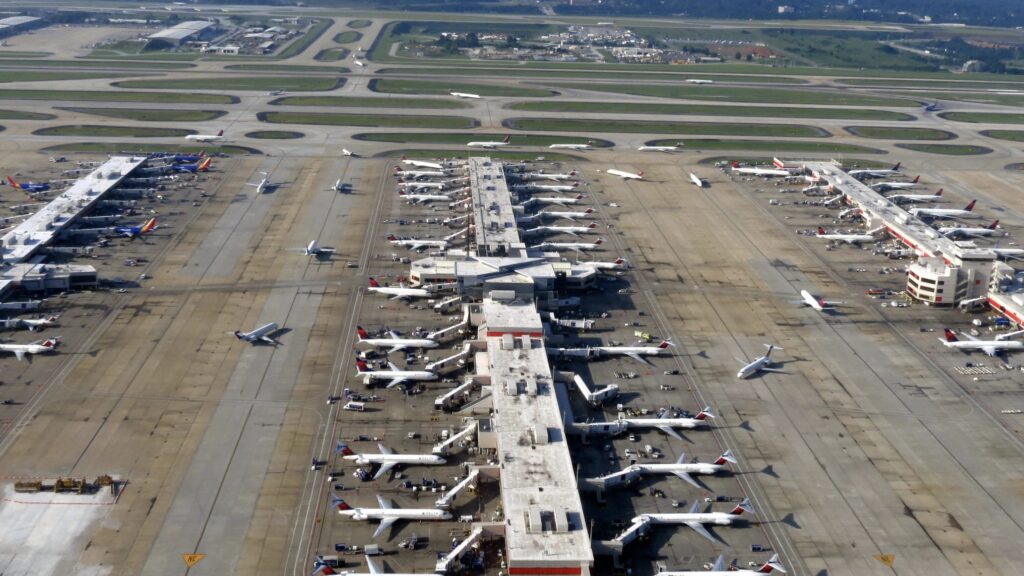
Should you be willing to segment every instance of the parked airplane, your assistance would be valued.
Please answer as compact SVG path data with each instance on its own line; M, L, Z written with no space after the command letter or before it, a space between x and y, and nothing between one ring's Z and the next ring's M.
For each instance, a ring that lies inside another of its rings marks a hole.
M944 332L945 339L938 339L948 348L954 348L963 351L981 350L986 354L993 357L1012 351L1024 350L1024 342L1016 340L1002 339L998 337L994 340L982 340L968 334L960 332L968 340L960 340L952 329L946 328Z
M372 277L370 277L368 291L390 296L392 300L398 299L421 298L429 298L435 294L424 288L408 288L403 285L396 287L383 287Z
M774 167L776 168L764 168L755 166L749 167L740 166L738 162L734 161L732 164L732 171L739 174L772 177L786 177L794 175L792 171L784 168Z
M568 234L574 236L586 233L593 233L597 223L592 223L588 226L539 226L534 228L521 230L522 237L529 237L537 235L552 234Z
M207 157L200 162L188 164L177 164L170 167L172 172L183 173L195 173L207 171L212 164L212 158Z
M673 474L702 491L708 489L694 479L693 475L715 475L727 469L727 464L737 462L729 449L712 463L687 463L685 453L681 453L675 463L647 463L633 464L620 471L597 478L591 480L603 481L616 477L623 477L626 482L643 475L666 474Z
M759 372L782 372L782 370L771 367L772 362L770 357L773 349L783 349L770 344L764 344L768 349L765 355L757 358L742 367L737 374L737 379L744 379Z
M592 218L591 214L595 213L593 208L589 208L585 211L581 212L545 211L538 212L537 214L545 218L558 219L565 219L573 221Z
M599 239L592 243L586 243L580 242L576 243L568 242L545 242L529 247L531 249L544 250L548 249L555 250L563 250L561 249L584 251L593 250L597 250L603 242L603 239Z
M714 80L706 79L702 79L692 78L690 79L686 79L685 82L693 84L697 84L701 85L706 84L712 84Z
M479 99L482 97L477 94L452 91L448 93L455 97L465 99Z
M823 227L819 226L815 237L831 241L844 242L851 244L859 244L863 242L873 242L877 240L875 234L882 230L880 228L861 234L826 233Z
M385 477L396 465L438 465L445 464L446 460L442 457L437 455L397 454L382 444L378 444L380 454L359 454L350 449L346 443L338 441L335 452L337 454L342 454L343 459L352 461L359 466L372 465L379 465L379 470L373 475L373 481Z
M279 328L277 323L271 322L249 332L234 331L236 338L255 344L269 343L275 345L280 343L268 335L278 330Z
M411 194L404 192L399 192L399 195L411 204L420 204L429 203L437 201L450 201L454 198L450 196L441 194L417 194L415 193Z
M628 429L634 429L655 428L676 439L683 440L682 435L677 432L675 428L694 429L709 425L708 419L715 418L710 407L706 407L694 417L669 417L669 411L664 411L658 418L621 418L611 422L578 423L573 426L589 433L602 434L619 434L624 432Z
M42 341L38 340L28 344L20 344L0 343L0 352L11 352L15 354L16 358L20 361L25 359L26 354L32 355L53 352L56 348L59 342L59 338L55 337Z
M689 527L712 542L720 542L704 527L705 523L720 526L728 526L740 521L744 512L753 514L754 510L748 499L744 500L727 513L719 512L708 512L704 513L698 512L702 504L700 500L695 500L688 513L653 513L641 514L633 518L632 522L634 526L649 524L673 524L684 525Z
M156 218L151 218L142 224L137 226L122 226L114 227L114 234L118 236L126 237L130 240L140 237L154 230L158 227Z
M680 142L670 146L642 145L637 148L638 151L672 152L678 151L683 148L684 144Z
M260 194L264 193L269 185L268 182L268 172L258 172L264 176L259 182L255 183L246 183L247 186L251 186L255 187L256 194Z
M27 182L21 183L16 182L9 176L7 176L7 180L13 188L23 190L27 192L42 192L50 190L50 185L46 183Z
M438 177L443 177L447 175L444 171L438 170L403 170L396 166L395 171L396 176L403 178L413 178L417 179L421 178Z
M629 263L624 259L620 257L615 260L610 262L594 261L579 262L575 263L578 266L587 267L602 271L609 270L625 270L629 268Z
M577 176L576 170L569 173L557 173L535 172L524 174L525 179L532 180L549 180L558 181L571 180Z
M27 328L30 332L40 330L48 326L56 325L60 315L52 315L50 316L31 319L15 318L0 319L0 328L9 329Z
M502 141L471 141L466 144L467 147L480 147L490 149L506 146L510 144L511 139L511 135L507 135Z
M440 345L436 341L428 338L402 338L396 331L388 331L389 338L369 338L369 334L360 326L357 326L357 331L358 339L356 344L380 348L389 348L387 354L398 352L409 348L424 349L429 349L436 348Z
M913 180L908 182L894 181L888 181L875 183L870 185L871 188L879 192L884 192L892 190L902 190L915 188L918 185L920 176L916 176Z
M983 227L939 227L938 232L948 237L987 237L994 234L999 224L999 220L994 220L989 226Z
M942 194L944 190L940 188L934 195L926 194L895 194L887 197L888 200L898 203L927 202L938 202L943 200Z
M786 573L785 569L780 562L778 554L775 554L757 570L743 569L733 565L727 567L724 556L720 554L709 570L701 571L683 571L671 570L659 572L657 576L757 576L771 573L775 571Z
M202 151L197 154L177 154L163 158L169 159L173 163L193 163L201 161L205 156L205 151Z
M362 376L367 384L380 380L387 380L386 388L391 388L402 384L408 381L430 381L438 379L438 375L433 372L425 370L402 370L393 363L388 362L389 370L373 370L368 367L364 360L356 359L357 371L356 377Z
M862 178L869 178L882 177L899 173L901 163L897 162L891 169L863 169L851 170L847 172L849 175L859 179Z
M579 203L583 198L583 194L579 194L573 198L555 197L533 197L523 203L522 206L529 206L535 204L540 204L571 205Z
M396 509L390 500L378 495L377 498L380 508L351 508L343 499L336 497L332 499L332 505L336 507L340 514L348 516L355 520L380 520L380 524L371 538L376 538L392 527L397 520L449 520L453 517L449 511L434 508L414 509Z
M634 173L626 171L615 169L609 169L605 172L611 175L618 176L624 179L643 180L644 172Z
M574 358L581 358L587 360L592 360L604 357L615 356L627 356L645 364L651 363L643 357L648 356L657 356L673 344L668 340L664 340L656 346L602 346L578 348L548 348L549 354L557 357Z
M845 304L845 302L837 301L828 301L823 298L814 296L804 289L800 291L801 300L793 302L810 307L819 312L822 312L832 310L837 306Z
M334 248L328 248L319 246L317 240L311 240L302 250L305 256L324 256L332 254L336 251Z
M436 240L406 239L400 239L392 234L386 238L389 243L396 246L403 246L416 251L426 248L433 248L444 249L448 248L449 244L448 239ZM456 233L456 235L461 234L461 231Z
M397 186L407 189L412 189L416 190L421 189L430 189L443 190L447 185L441 182L425 182L412 181L408 182L399 182Z
M549 149L566 149L571 150L582 151L590 149L593 145L593 140L588 140L587 142L582 144L576 143L558 143L549 145Z
M689 176L692 183L700 188L705 187L706 183L704 179L701 178L694 173L690 171Z
M198 134L186 135L184 138L189 141L204 142L208 142L217 141L223 139L224 131L222 128L216 135L206 134Z
M571 192L579 186L578 182L573 184L531 184L525 185L530 188L543 191L564 192Z
M438 163L423 161L404 159L403 157L402 163L416 167L436 169L437 170L442 170L443 168L442 164Z
M936 218L940 219L949 218L971 218L977 216L972 212L977 200L973 200L963 209L918 208L913 208L908 211L913 215L919 217Z

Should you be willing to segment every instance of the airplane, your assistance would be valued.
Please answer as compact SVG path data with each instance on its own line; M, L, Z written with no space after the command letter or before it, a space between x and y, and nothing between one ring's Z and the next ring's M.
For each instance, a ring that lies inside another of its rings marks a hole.
M665 153L678 151L683 148L684 144L680 142L674 145L670 146L642 145L637 148L638 151L646 151L665 152Z
M389 370L385 371L379 371L370 369L364 360L356 359L357 371L356 376L362 376L367 384L377 380L388 380L386 388L391 388L402 384L408 381L430 381L438 379L438 375L433 372L425 370L401 370L394 364L388 361Z
M27 192L42 192L50 190L50 185L46 183L25 182L21 183L16 182L9 176L7 176L7 180L13 188L23 190Z
M573 184L557 185L534 184L526 185L530 188L543 191L564 192L570 192L579 186L578 182Z
M319 246L317 240L311 240L306 246L302 248L303 254L306 256L323 256L333 254L336 250L333 248L328 248Z
M782 372L782 370L771 367L772 363L770 356L773 350L783 348L768 344L764 344L768 349L765 355L757 358L742 367L737 374L737 379L744 379L759 372Z
M995 357L999 355L1012 351L1024 350L1024 342L1016 340L1005 339L1007 335L1003 334L1003 338L997 337L996 340L982 340L963 332L960 333L968 340L959 340L956 333L947 327L944 331L945 338L938 339L948 348L954 348L963 351L981 350L989 356Z
M576 204L583 199L583 194L579 194L573 198L553 197L533 197L523 203L524 206L532 204L542 204L571 205Z
M693 84L700 84L698 85L707 84L712 84L714 80L706 79L701 79L693 78L691 79L686 79L685 82Z
M380 286L378 282L372 277L370 277L368 291L390 296L391 301L397 299L420 298L429 298L435 294L424 288L408 288L403 285L399 287L386 287Z
M0 343L0 352L13 352L19 361L24 360L27 354L32 355L53 352L59 344L59 338L55 337L42 341L37 340L28 344L18 344Z
M993 247L988 249L997 254L997 256L1007 258L1019 258L1024 257L1024 249L1020 248L1009 248Z
M682 441L685 438L674 429L679 428L691 430L709 425L709 419L715 418L709 405L703 409L694 417L669 417L669 412L664 410L658 418L620 418L611 422L580 423L574 424L575 427L593 433L602 433L617 434L629 429L656 428L667 435Z
M358 60L353 60L353 62L356 66L360 67L364 67L367 65L363 62Z
M753 514L754 510L748 499L744 500L727 513L719 512L710 512L704 513L698 512L702 504L700 500L695 500L688 513L654 513L640 514L632 519L633 526L648 524L681 524L689 527L712 542L720 542L703 525L708 524L723 526L728 526L741 520L744 512Z
M685 463L686 454L682 452L675 463L647 463L633 464L619 471L593 480L604 480L614 477L625 476L627 482L631 479L642 475L663 474L673 474L702 491L707 489L694 479L692 475L715 475L722 471L726 470L728 463L738 463L729 449L728 450L712 463Z
M140 237L154 230L158 227L156 218L151 218L141 225L135 226L119 226L114 228L115 235L126 237L130 240Z
M1000 221L995 219L989 226L979 228L977 227L939 227L938 232L948 237L986 237L994 234Z
M413 509L396 509L391 501L377 494L377 498L380 508L351 508L342 498L334 497L331 504L338 509L339 514L346 515L355 520L380 520L380 524L371 538L376 538L392 527L395 522L400 519L411 520L450 520L452 517L451 513L445 510L433 508Z
M599 239L592 243L543 242L533 246L529 246L530 249L544 250L548 249L557 250L565 249L582 251L595 250L599 249L599 246L603 243L603 239Z
M763 168L755 166L751 167L741 167L738 162L734 161L732 164L732 172L749 175L772 177L785 177L792 176L793 172L787 169L778 167L774 168Z
M410 204L419 204L428 203L436 201L450 201L454 198L450 196L441 194L409 194L405 192L399 192L399 196L400 196L409 201Z
M268 335L280 329L277 323L271 322L248 332L235 331L234 334L239 340L243 340L255 344L260 344L267 343L275 345L280 343Z
M892 190L902 190L915 188L918 185L920 176L916 176L913 180L908 182L888 181L871 184L869 187L879 192L884 192Z
M335 183L332 188L333 191L342 192L350 192L352 188L351 184L345 183L341 177Z
M595 213L593 208L588 208L586 211L580 212L543 211L536 214L546 218L559 219L565 219L573 221L584 219L592 218L591 214Z
M602 271L609 270L625 270L629 268L629 262L620 257L614 261L608 262L597 261L577 262L576 265L584 267L587 267Z
M868 178L882 177L900 173L901 162L899 162L890 169L861 169L848 171L847 174L859 179L863 177Z
M379 348L389 348L387 354L398 352L408 348L427 349L437 348L439 345L437 341L427 338L401 338L397 332L393 331L388 332L390 338L369 338L369 334L360 326L357 326L357 345L364 345Z
M692 183L700 188L705 187L706 183L704 179L701 178L694 173L690 171L689 176Z
M399 167L395 167L395 173L397 177L404 178L409 177L414 178L443 177L447 175L444 171L436 170L410 171L403 170Z
M907 203L920 202L940 202L944 198L942 197L943 189L940 188L934 195L924 194L895 194L887 197L888 200L898 203L909 202Z
M569 180L577 176L576 170L569 173L552 173L538 172L528 173L524 175L525 178L531 180L551 180L558 181Z
M206 158L200 162L188 164L177 164L171 166L171 171L181 173L193 173L204 172L208 170L212 163L212 158Z
M586 233L593 233L597 223L592 223L588 226L539 226L534 228L521 230L521 235L526 237L543 234L568 234L574 236Z
M510 144L511 139L511 135L507 135L502 141L471 141L466 144L467 147L480 147L490 149L506 146Z
M863 234L826 233L823 227L819 226L815 237L831 241L845 242L851 244L859 244L862 242L874 242L876 239L875 234L881 230L881 228L876 229Z
M246 183L247 186L251 186L255 187L257 195L264 193L269 185L268 180L268 172L258 172L264 176L258 183Z
M800 291L801 300L795 301L794 303L808 306L819 312L823 312L833 310L835 306L843 305L846 302L836 301L828 301L823 298L814 296L804 289Z
M913 208L908 211L913 215L920 217L937 218L941 219L948 218L968 218L975 217L972 211L976 204L976 200L972 200L964 209L950 209L928 208Z
M168 159L173 163L193 163L201 161L205 156L205 150L197 154L176 154L172 156L161 157L159 156L152 156L150 157L159 159L161 158Z
M609 169L604 172L611 175L618 176L624 179L643 180L644 174L643 170L638 173L629 172L616 169Z
M566 149L571 150L582 151L590 149L593 145L593 140L588 140L587 142L582 144L576 143L558 143L549 145L549 149Z
M442 164L432 162L413 160L406 159L402 158L402 163L416 167L425 168L429 168L438 170L442 170L443 168Z
M670 570L659 572L658 576L756 576L771 573L775 571L786 573L785 569L781 564L777 552L757 570L744 569L738 568L734 565L730 566L726 566L724 555L720 554L709 570L701 571L678 571Z
M222 128L216 135L204 134L198 134L186 135L184 138L189 141L204 142L210 142L217 141L223 139L224 131Z
M33 332L44 328L48 326L52 326L57 324L60 315L51 315L51 316L32 319L15 318L5 319L0 319L0 327L12 329L24 327Z
M355 452L344 442L338 441L335 452L337 454L341 453L344 460L352 460L356 464L361 466L368 465L379 465L379 469L372 479L376 480L384 476L397 465L438 465L445 464L446 460L442 457L437 455L395 454L393 450L386 447L382 444L378 444L380 454L360 454Z
M580 358L591 360L607 356L626 356L645 364L651 364L643 356L658 356L670 346L674 346L670 340L664 340L656 346L602 346L579 348L548 348L549 354L559 357Z
M436 240L402 239L400 239L392 234L385 239L391 244L397 246L403 246L416 251L429 247L433 248L444 249L448 248L449 244L448 239ZM461 234L461 231L456 233L456 235Z
M924 108L925 112L933 112L940 111L942 108L940 102L933 102L935 103L927 104Z
M433 189L442 190L446 187L446 183L436 182L420 182L413 181L409 182L399 182L397 186L407 189Z
M347 149L343 148L342 149L343 156L350 157L358 157L358 155Z
M481 95L470 93L457 92L453 91L448 93L451 95L458 98L467 99L481 99Z

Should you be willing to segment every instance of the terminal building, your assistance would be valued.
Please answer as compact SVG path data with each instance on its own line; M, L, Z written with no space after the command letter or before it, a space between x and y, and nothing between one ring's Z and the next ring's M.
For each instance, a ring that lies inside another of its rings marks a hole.
M0 19L0 38L6 38L35 29L45 27L48 23L43 18L28 16L13 16Z
M188 42L207 39L213 36L216 31L216 23L211 21L196 20L182 22L148 36L147 40L154 46L161 46L178 47Z

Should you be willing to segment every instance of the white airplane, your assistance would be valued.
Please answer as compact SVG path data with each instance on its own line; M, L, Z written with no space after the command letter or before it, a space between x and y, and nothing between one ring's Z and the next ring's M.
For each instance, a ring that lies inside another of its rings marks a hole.
M304 256L323 256L333 254L336 250L333 248L328 248L319 246L317 240L312 240L302 249Z
M822 312L832 310L837 306L845 304L845 302L837 301L828 301L823 298L814 296L804 289L800 291L801 300L796 301L793 303L801 304L810 307L819 312Z
M773 556L759 568L755 570L737 568L735 565L727 567L724 556L720 554L709 570L701 571L675 571L671 570L659 572L658 576L757 576L771 573L775 571L786 573L785 569L780 562L778 554L773 554Z
M693 78L691 79L686 79L685 82L693 84L700 84L698 85L707 84L712 84L714 80L706 79L701 79Z
M571 192L579 186L578 182L573 184L558 184L554 185L536 184L532 184L528 185L530 188L543 191L564 192Z
M586 211L580 212L545 211L542 211L538 213L541 217L555 219L565 219L573 221L584 219L588 219L593 217L594 209L589 207Z
M448 93L455 97L465 99L481 99L481 96L477 94L452 91Z
M507 135L502 141L471 141L466 144L467 147L480 147L490 149L492 149L509 145L511 141L511 135Z
M599 239L592 243L554 242L545 242L529 247L530 249L543 250L549 249L554 250L563 250L561 249L582 251L595 250L599 249L599 246L603 243L603 239Z
M360 67L364 67L367 65L363 62L358 60L353 60L353 62L356 66Z
M909 211L913 216L944 219L945 218L971 218L977 216L972 212L977 200L973 200L963 209L918 208L913 208Z
M346 185L340 177L335 183L332 190L340 192L342 191L351 190L351 185Z
M403 158L402 163L416 167L425 168L429 168L438 170L442 170L443 168L442 164L438 163L423 161L404 159Z
M620 257L614 261L608 262L597 261L577 262L576 265L579 266L592 268L598 270L625 270L629 268L629 263L625 259Z
M257 195L261 194L265 192L269 184L268 177L269 176L268 172L258 172L264 176L259 182L255 183L246 183L247 186L254 186Z
M675 144L676 145L668 146L642 145L637 148L638 151L646 151L665 152L665 153L678 151L683 148L684 144L680 142Z
M593 233L597 223L593 223L588 226L539 226L534 228L521 230L521 234L525 237L547 234L568 234L574 236L586 233Z
M388 332L389 338L369 338L369 334L360 326L357 326L357 331L358 339L356 344L380 348L389 348L386 354L390 354L410 348L423 349L429 349L436 348L440 345L436 341L428 338L401 338L397 332L393 331Z
M622 418L618 420L625 428L655 428L676 439L683 440L683 437L674 429L679 428L690 430L709 425L709 419L716 418L708 405L693 418L683 417L671 418L668 411L663 412L659 418Z
M773 349L783 349L770 344L764 344L768 349L765 355L757 358L742 367L737 374L737 379L744 379L759 372L777 372L781 374L782 370L771 367L772 362L770 357Z
M449 244L448 240L444 239L440 240L399 239L392 234L387 237L387 241L393 245L406 247L417 251L428 247L433 248L444 249L448 248ZM461 231L455 234L461 233Z
M552 204L565 206L566 205L571 205L579 203L583 198L583 194L579 194L573 198L553 197L533 197L523 203L523 206L535 204Z
M998 257L1013 258L1017 258L1024 257L1024 249L1020 248L1009 248L993 247L988 249L996 253Z
M593 140L588 140L587 142L582 144L576 143L558 143L549 145L549 149L564 149L582 151L590 149L593 145Z
M863 234L826 233L823 227L819 226L815 237L831 241L844 242L851 244L859 244L863 242L875 242L876 238L875 234L879 232L881 228L873 230Z
M387 475L396 465L438 465L445 464L446 460L442 457L436 455L414 454L397 454L382 444L378 444L380 454L360 454L355 452L344 442L338 441L335 452L337 454L341 453L344 460L351 460L359 466L372 465L379 465L379 469L372 478L376 480Z
M912 181L908 182L889 181L876 183L869 186L871 188L879 192L884 192L892 190L902 190L915 188L918 185L920 176L916 176Z
M280 343L269 336L269 334L277 331L279 327L277 323L271 322L256 329L249 332L234 331L236 338L255 344L267 343L276 345Z
M737 462L729 449L712 463L685 463L685 453L681 453L679 457L675 463L643 463L631 465L618 472L606 475L592 480L602 481L617 477L626 476L626 482L642 475L673 474L702 491L707 489L694 479L692 475L715 475L727 469L727 464Z
M626 171L615 169L609 169L604 172L611 175L618 176L624 179L643 180L644 172L634 173Z
M449 511L434 508L414 509L403 509L395 508L390 500L378 495L377 497L380 508L351 508L343 499L336 497L332 499L332 505L338 509L339 514L346 515L355 520L380 520L380 524L372 537L376 538L392 527L397 520L449 520L453 517Z
M690 171L689 176L692 183L700 188L705 187L706 183L704 179L701 178L694 173Z
M210 142L217 141L223 139L224 130L220 130L216 135L206 134L196 134L186 135L184 138L189 141L204 142Z
M436 170L421 170L417 171L413 170L402 170L398 167L395 167L396 176L403 178L416 178L443 177L447 175L444 171Z
M407 189L430 189L443 190L446 186L446 184L441 182L418 182L415 181L411 182L399 182L397 186Z
M766 168L754 166L750 167L745 167L741 166L735 160L732 164L732 171L739 174L772 177L788 177L793 175L792 171L778 165L783 163L776 161L775 168Z
M944 332L945 339L938 339L948 348L954 348L963 351L981 350L989 356L994 357L1007 352L1024 350L1024 342L1016 340L1012 340L1006 339L1005 333L1002 339L998 337L996 340L981 340L968 334L960 332L968 340L959 340L956 334L953 330L946 328Z
M994 234L999 224L999 220L994 220L989 226L983 227L939 227L938 232L948 237L987 237Z
M382 286L372 277L370 277L368 291L390 296L390 300L416 298L430 298L435 294L424 288L408 288L403 285L396 287L386 287Z
M591 360L608 356L627 356L646 365L651 363L643 357L648 356L658 356L669 347L674 345L668 340L664 340L656 346L602 346L579 348L548 348L549 354L557 357L580 358Z
M404 192L399 192L399 195L411 204L420 204L429 203L437 201L451 201L453 197L441 194L417 194L415 193L411 194Z
M14 318L0 319L0 328L11 329L26 328L30 331L35 331L40 330L48 326L56 325L60 315L51 315L51 316L32 319Z
M355 157L356 155L351 151L347 149L343 148L342 149L343 156L351 157Z
M712 512L704 513L698 512L701 506L700 500L695 500L689 512L685 513L656 513L640 514L632 519L633 526L648 524L671 524L684 525L689 527L712 542L720 542L703 525L708 524L722 526L729 526L741 520L744 511L752 515L754 511L748 499L744 500L727 513L719 512Z
M576 177L578 172L573 171L569 173L555 173L535 172L522 175L529 180L548 180L559 181L570 180Z
M364 382L369 383L379 380L387 380L386 388L391 388L402 384L408 381L430 381L438 379L438 375L433 372L425 370L401 370L394 364L388 361L389 370L385 371L379 371L370 369L364 360L357 359L357 377L361 376L364 378Z
M890 169L866 169L850 170L848 174L856 178L869 178L882 177L899 173L901 163L898 163Z
M888 200L898 203L929 202L939 202L943 200L942 194L944 190L940 188L935 194L894 194L887 197Z
M53 352L59 343L59 339L55 337L42 341L35 341L28 344L14 344L4 343L0 344L0 352L11 352L15 354L16 358L20 361L25 359L26 354L32 355Z

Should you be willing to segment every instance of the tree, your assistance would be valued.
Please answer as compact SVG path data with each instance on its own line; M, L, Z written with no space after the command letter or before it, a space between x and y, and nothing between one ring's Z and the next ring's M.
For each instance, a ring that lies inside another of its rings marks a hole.
M742 58L742 55L740 51L737 51L734 56L734 59L739 60Z

